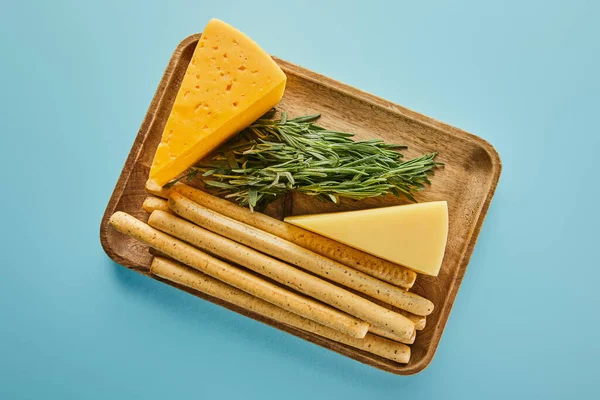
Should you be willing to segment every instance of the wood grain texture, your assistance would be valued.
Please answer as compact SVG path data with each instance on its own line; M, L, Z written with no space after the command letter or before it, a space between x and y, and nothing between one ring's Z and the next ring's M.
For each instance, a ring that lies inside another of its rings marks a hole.
M294 116L316 113L322 114L319 124L328 128L355 132L357 139L381 138L389 142L408 145L407 157L413 157L428 152L439 151L439 159L447 165L436 172L432 186L416 196L419 201L447 200L449 209L449 230L448 245L439 277L418 276L413 291L433 301L436 307L434 312L428 319L426 328L420 332L412 348L412 357L410 363L403 365L267 319L223 301L174 285L197 296L367 364L400 375L414 374L424 369L431 361L437 348L501 172L500 158L494 148L484 140L468 133L402 107L279 59L275 59L289 77L285 94L278 108ZM148 275L152 257L146 246L109 228L108 220L115 211L124 211L144 221L148 220L148 214L141 207L147 195L144 188L154 154L183 76L200 35L196 34L184 39L174 52L147 112L107 207L100 228L100 237L103 248L112 259L122 265ZM323 212L360 209L399 204L406 201L391 196L357 202L344 200L341 205L320 202L303 195L293 195L291 201L274 203L267 208L266 213L272 216L282 218L284 210L293 215Z

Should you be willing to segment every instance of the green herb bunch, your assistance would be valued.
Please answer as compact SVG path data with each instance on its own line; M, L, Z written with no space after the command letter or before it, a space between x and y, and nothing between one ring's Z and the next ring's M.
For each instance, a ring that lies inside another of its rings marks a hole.
M434 168L443 164L435 161L436 153L427 154L415 159L402 161L403 156L399 151L407 148L399 145L387 144L379 139L352 141L353 133L327 130L313 122L319 118L319 114L288 119L286 113L282 113L279 121L263 117L255 122L243 131L237 141L227 146L206 164L193 167L182 178L192 179L197 176L201 176L206 185L220 189L220 194L252 209L264 207L279 196L295 191L338 203L341 197L358 200L392 193L397 196L404 196L413 201L415 192L424 189Z

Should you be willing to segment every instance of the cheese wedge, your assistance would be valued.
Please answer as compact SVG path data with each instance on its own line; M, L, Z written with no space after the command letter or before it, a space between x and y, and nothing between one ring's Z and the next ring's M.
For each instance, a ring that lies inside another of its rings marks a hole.
M247 36L220 20L212 19L205 27L184 77L165 127L150 170L150 180L162 186L180 174L232 136L249 125L268 111L279 102L283 94L286 82L286 76L272 58Z
M286 217L284 221L327 237L376 256L407 267L426 275L437 276L441 267L446 245L448 230L448 214L446 201L431 202L356 211Z

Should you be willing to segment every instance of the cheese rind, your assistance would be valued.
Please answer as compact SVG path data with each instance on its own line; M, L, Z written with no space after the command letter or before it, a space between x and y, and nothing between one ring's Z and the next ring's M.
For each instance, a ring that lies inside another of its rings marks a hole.
M271 109L280 101L285 88L286 76L273 59L249 38L229 25L219 20L213 19L207 24L197 45L180 87L165 127L150 170L150 179L160 185L164 185Z
M355 211L286 217L285 221L387 260L407 267L426 275L437 276L441 266L446 246L448 231L448 213L446 201L431 202Z

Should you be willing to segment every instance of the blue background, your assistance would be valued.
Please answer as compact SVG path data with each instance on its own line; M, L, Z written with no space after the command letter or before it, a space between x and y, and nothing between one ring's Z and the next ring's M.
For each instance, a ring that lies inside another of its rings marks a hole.
M413 399L598 398L599 322L598 201L600 194L597 169L599 145L600 2L494 1L362 2L322 1L188 1L134 2L4 1L0 11L0 113L2 117L0 176L2 183L0 235L0 399L133 398L276 398ZM100 218L170 55L181 39L201 30L210 17L218 17L240 28L273 54L482 136L496 146L503 160L504 172L437 353L429 368L414 377L399 377L371 368L235 314L117 266L102 251L98 236Z

